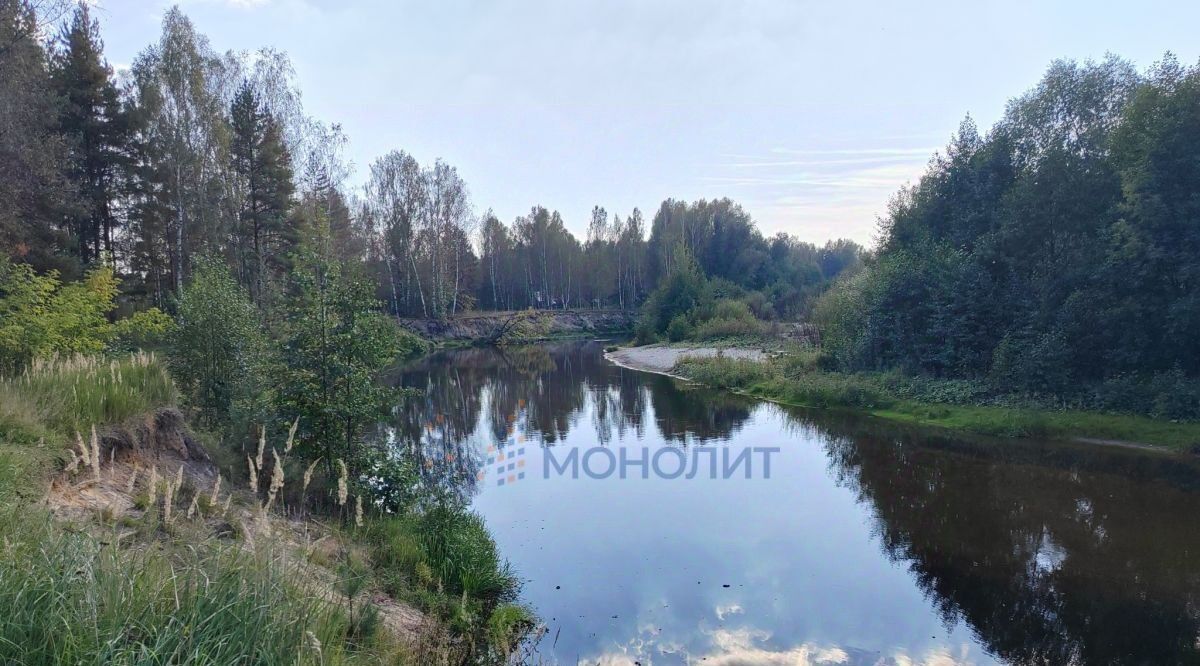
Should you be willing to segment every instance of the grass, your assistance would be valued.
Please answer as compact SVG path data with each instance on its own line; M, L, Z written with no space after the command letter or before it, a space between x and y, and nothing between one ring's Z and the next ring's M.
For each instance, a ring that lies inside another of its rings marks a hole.
M982 399L979 391L965 382L929 380L905 380L891 373L848 373L824 372L817 367L815 354L795 351L764 363L724 357L683 360L674 368L676 373L704 384L740 392L781 403L807 407L856 409L892 420L995 436L1109 440L1154 446L1184 452L1200 444L1200 423L1171 421L1140 416L1069 409L1055 409L1006 405L961 404Z
M94 425L116 424L176 402L175 387L163 364L151 354L133 354L119 359L107 360L83 357L37 362L19 376L0 377L0 453L7 467L20 470L14 478L16 488L23 497L40 491L40 486L77 432L85 433Z
M466 639L462 646L464 659L503 662L511 655L534 624L533 613L514 603L520 584L507 564L500 559L493 539L478 515L458 508L438 506L413 514L382 516L371 519L358 537L370 550L370 559L382 588L445 622L455 634Z
M336 664L395 663L409 657L373 624L364 608L346 609L302 584L309 576L267 540L252 552L235 543L213 539L207 530L165 524L152 505L141 518L101 510L81 524L61 524L40 503L48 478L55 473L75 431L116 424L174 403L176 391L163 365L151 355L136 355L113 361L81 358L37 364L18 377L0 378L0 664Z
M43 521L19 521L21 539L9 542L0 555L0 664L108 664L181 663L196 664L275 663L321 664L366 663L347 648L348 619L338 608L304 595L289 582L288 566L268 553L247 554L234 547L212 547L123 550L85 535L60 531Z
M134 354L120 359L106 360L94 357L81 357L37 362L19 376L0 379L0 427L17 428L43 433L69 434L75 431L85 431L94 424L117 423L176 401L175 387L163 364L153 354Z

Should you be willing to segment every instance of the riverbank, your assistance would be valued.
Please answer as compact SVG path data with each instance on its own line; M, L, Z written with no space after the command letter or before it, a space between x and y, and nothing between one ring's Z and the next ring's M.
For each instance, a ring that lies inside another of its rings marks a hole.
M513 318L535 312L539 320L536 333L522 341L530 342L542 340L565 339L602 335L630 333L637 317L635 313L621 310L597 310L573 309L502 312L473 312L440 319L402 319L398 322L403 328L439 346L458 346L492 342Z
M872 373L843 374L819 370L812 358L798 353L770 356L761 350L742 348L683 347L653 346L618 349L606 355L611 361L625 367L673 376L783 404L816 408L857 410L895 421L987 435L1065 440L1191 453L1200 443L1200 423L1181 423L1135 415L985 404L969 404L970 392L962 390L962 383L927 380L906 382L895 375ZM929 399L931 395L946 396L949 400Z
M377 663L466 663L486 649L503 653L534 625L530 613L510 601L518 585L475 515L455 510L379 514L350 497L325 512L310 497L333 497L330 484L287 457L292 441L260 444L255 467L272 471L247 477L243 452L190 427L165 364L151 354L138 354L123 360L77 359L37 364L20 377L0 377L0 581L0 663L56 663L61 660L119 662L151 657L166 662L188 652L209 654L215 662L358 664ZM143 635L130 637L124 627L139 626ZM94 605L98 595L121 603Z

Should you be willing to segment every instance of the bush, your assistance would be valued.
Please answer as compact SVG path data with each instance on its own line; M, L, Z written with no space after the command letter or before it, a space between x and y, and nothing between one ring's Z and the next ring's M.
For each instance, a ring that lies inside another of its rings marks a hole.
M829 358L826 369L853 369L862 367L867 364L867 339L866 288L871 273L865 270L837 282L816 301L813 310L813 320L820 332L822 349Z
M132 339L165 331L165 315L154 308L133 319L113 323L107 318L115 308L118 282L109 267L94 268L81 282L63 284L55 271L38 276L28 264L14 263L0 256L0 373L18 371L37 359L59 356L92 355L102 353L117 336L127 336Z
M1041 394L1061 394L1070 390L1072 379L1070 369L1071 350L1061 335L1051 333L1036 335L1006 335L995 349L991 370L991 379L998 386L1006 390L1025 391Z
M675 316L670 322L666 330L666 336L669 341L674 342L682 341L691 337L693 332L693 328L689 322L686 315L681 313Z
M710 302L711 294L708 283L695 260L682 244L675 248L672 269L650 295L643 306L637 329L639 340L649 340L652 334L655 336L666 333L668 327L679 315L690 316L693 311L704 306Z
M170 357L172 370L189 401L200 410L201 417L209 423L228 424L239 414L246 423L273 421L266 407L268 396L266 375L269 371L267 341L259 326L257 312L244 289L238 285L224 264L211 257L196 260L192 277L179 297L177 323L170 342Z
M490 647L505 661L515 650L534 623L534 617L526 607L515 604L502 604L496 608L488 619L486 633Z
M767 325L755 316L748 304L735 300L723 299L715 302L709 315L696 326L694 337L700 340L712 340L734 338L750 338L763 336L767 331Z

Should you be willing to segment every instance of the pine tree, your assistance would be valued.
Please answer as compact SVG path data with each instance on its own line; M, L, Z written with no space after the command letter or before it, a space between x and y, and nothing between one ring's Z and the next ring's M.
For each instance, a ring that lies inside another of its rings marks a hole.
M240 273L255 302L261 305L269 278L287 267L287 258L296 239L288 218L294 187L291 160L278 122L262 105L254 90L246 83L239 91L232 102L230 115L233 137L231 148L232 167L243 193L234 240Z
M61 176L62 140L55 130L56 101L49 85L46 55L39 40L38 18L31 4L4 0L0 4L0 251L41 269L58 268L68 277L77 276L76 266L64 252L67 242L58 229L62 205L71 200L69 189Z
M58 37L58 48L51 63L51 83L61 103L58 116L58 128L65 140L68 153L66 173L78 195L77 205L68 213L66 224L81 261L85 263L96 261L105 253L113 260L113 232L118 223L113 210L122 173L127 163L128 125L112 75L112 69L103 59L98 23L91 18L87 3L80 3Z

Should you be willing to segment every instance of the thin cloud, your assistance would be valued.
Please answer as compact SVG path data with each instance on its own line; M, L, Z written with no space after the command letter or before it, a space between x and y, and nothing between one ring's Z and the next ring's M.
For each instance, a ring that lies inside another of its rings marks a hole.
M710 167L709 173L698 176L699 181L709 186L718 186L753 212L765 233L785 231L809 242L821 242L832 237L848 237L866 245L874 240L878 217L886 213L889 201L898 190L920 177L937 149L926 145L889 147L844 145L801 149L776 147L756 155L723 155L727 162Z

